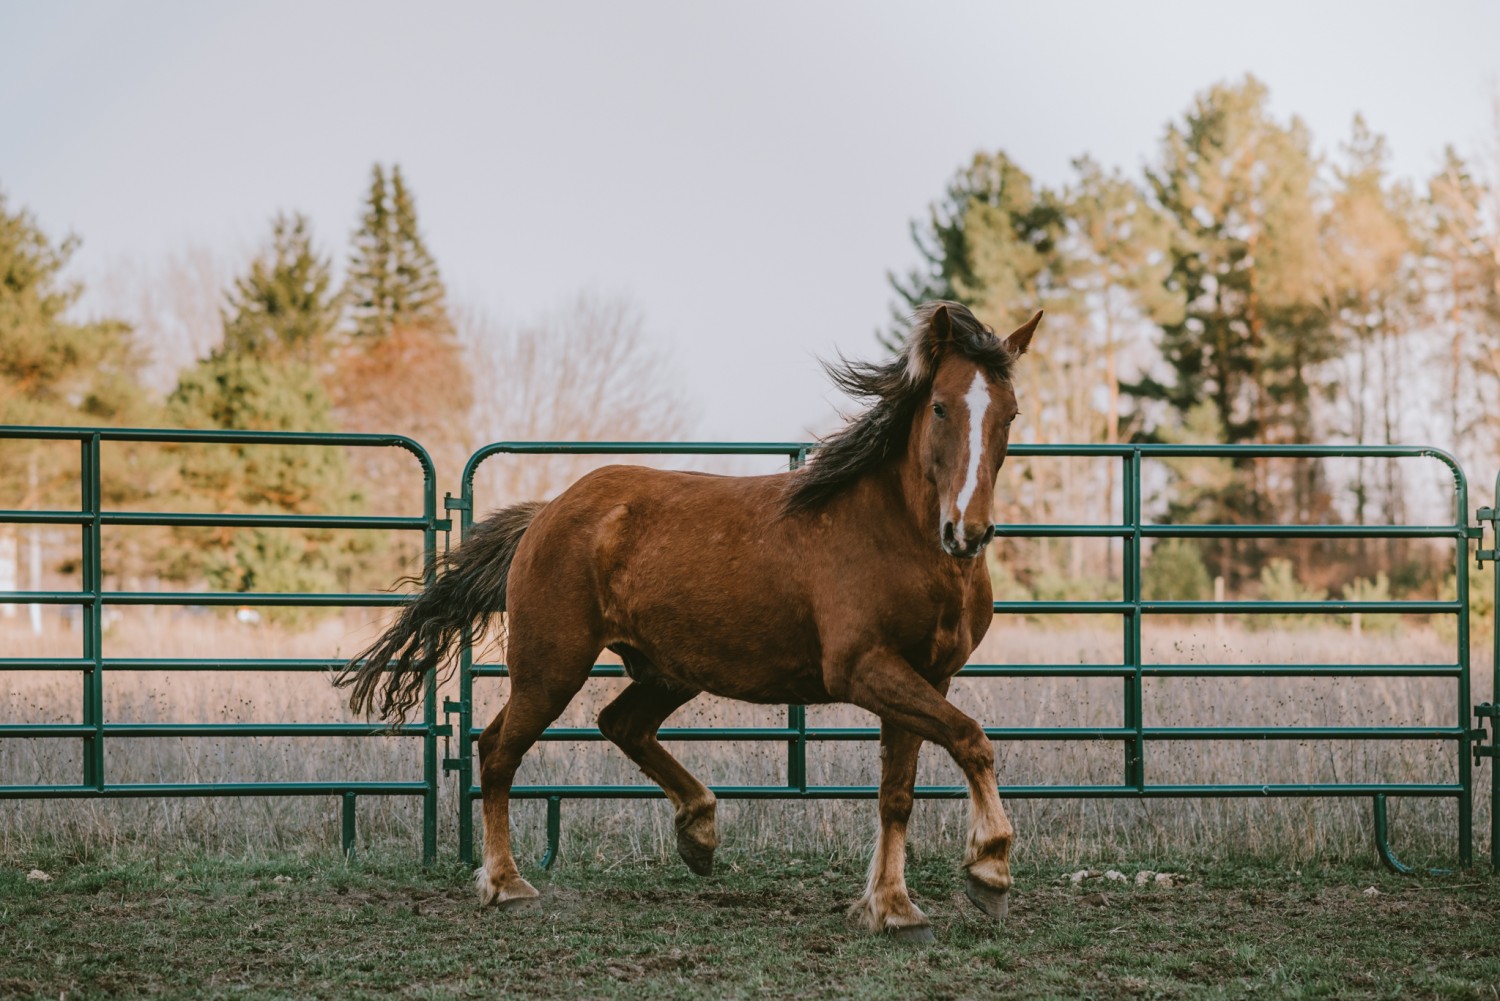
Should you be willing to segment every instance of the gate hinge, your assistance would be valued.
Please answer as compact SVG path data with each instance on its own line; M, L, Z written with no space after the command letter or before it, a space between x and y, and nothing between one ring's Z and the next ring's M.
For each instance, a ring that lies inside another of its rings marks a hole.
M1470 530L1475 533L1472 537L1476 537L1481 544L1483 540L1483 530L1482 523L1489 522L1495 527L1497 539L1500 539L1500 520L1497 520L1497 514L1496 509L1489 507L1480 507L1475 514L1475 520L1481 523L1478 529ZM1475 553L1476 563L1481 567L1486 562L1495 562L1497 558L1497 548L1488 549L1478 548ZM1499 541L1496 546L1500 546Z
M471 510L471 504L469 500L461 497L456 498L450 493L445 493L444 504L445 511L466 511Z
M446 720L456 714L460 714L460 726L469 709L469 704L461 700L456 701L444 698L442 705L442 711ZM444 773L459 771L465 762L461 757L454 757L444 756L441 763ZM445 732L445 755L448 749L448 744ZM445 725L444 730L451 731L451 727Z
M1474 764L1480 764L1484 758L1500 758L1500 750L1494 742L1492 734L1482 726L1471 729L1469 735L1473 743ZM1475 717L1481 721L1486 719L1500 720L1500 705L1492 703L1484 703L1475 706L1473 712Z

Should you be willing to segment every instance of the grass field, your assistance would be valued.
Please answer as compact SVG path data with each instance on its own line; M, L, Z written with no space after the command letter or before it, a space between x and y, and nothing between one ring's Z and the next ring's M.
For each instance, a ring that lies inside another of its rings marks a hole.
M841 912L863 882L863 860L843 854L726 851L718 875L701 881L681 866L638 856L584 853L549 874L526 872L544 894L540 907L526 912L480 911L464 869L448 863L424 870L404 855L344 862L328 854L271 854L242 858L126 853L80 860L37 850L6 856L0 874L0 997L465 998L1290 998L1493 999L1500 996L1500 880L1482 875L1418 879L1390 876L1366 864L1327 863L1294 868L1265 862L1102 856L1090 861L1134 875L1141 867L1176 873L1173 888L1091 879L1075 889L1062 866L1023 861L1010 919L995 927L962 899L954 857L915 851L910 875L914 895L934 920L939 940L929 947L905 947L846 927ZM51 882L27 881L31 867L48 872Z
M1366 800L1014 801L1018 890L1009 921L997 929L961 898L958 868L965 804L919 803L911 833L911 887L939 934L934 947L905 949L845 926L842 911L861 889L875 821L870 802L722 803L720 865L711 880L693 879L675 857L670 815L662 802L592 801L565 805L562 858L550 874L528 868L541 855L541 804L519 804L517 852L545 899L534 914L480 912L465 868L452 859L454 787L445 785L440 863L417 866L418 812L409 800L362 800L357 858L338 859L337 804L329 798L70 802L0 801L0 998L128 996L229 997L1173 997L1500 998L1500 882L1483 871L1402 879L1378 869L1372 853ZM1457 703L1452 681L1436 679L1164 679L1147 686L1149 724L1451 724ZM107 772L118 782L418 777L417 744L401 738L119 739L108 743ZM1429 742L1213 742L1153 748L1151 781L1453 781L1453 748ZM323 675L107 672L106 717L123 722L340 721L349 716ZM1452 642L1422 625L1391 635L1327 629L1255 634L1167 623L1146 634L1147 657L1158 662L1448 662ZM357 647L377 621L334 617L298 633L209 617L124 615L109 627L108 655L335 657ZM1118 725L1119 681L992 680L956 685L958 704L991 725ZM1119 631L1104 624L1063 629L999 621L976 661L1101 663L1118 658ZM1119 781L1117 744L1037 742L997 746L1002 782ZM637 783L635 768L607 744L550 743L530 755L519 781ZM785 762L781 745L685 743L673 749L712 783L783 782ZM1453 865L1455 819L1451 802L1393 803L1394 846L1410 862ZM10 673L0 706L6 720L77 721L80 687L75 675ZM78 781L77 740L0 740L3 781ZM879 767L872 745L816 746L808 776L816 784L872 783ZM782 711L701 699L672 719L675 725L776 723ZM39 637L0 621L0 640L9 655L75 655L77 636L61 629ZM620 682L595 681L560 722L587 726ZM871 719L847 707L811 709L813 724L868 725ZM955 783L953 764L929 749L920 781ZM505 683L487 682L478 690L478 719L499 708ZM1488 662L1476 646L1474 702L1489 699ZM1134 885L1141 869L1175 873L1176 886ZM1094 877L1074 888L1067 872L1118 869L1126 882ZM1488 802L1477 798L1478 859L1485 860Z

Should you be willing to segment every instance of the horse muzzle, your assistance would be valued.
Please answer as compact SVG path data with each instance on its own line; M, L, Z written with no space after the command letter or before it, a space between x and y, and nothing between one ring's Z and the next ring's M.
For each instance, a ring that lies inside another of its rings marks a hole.
M962 559L973 559L979 556L987 544L993 539L994 533L993 525L957 527L953 521L945 521L941 532L941 545L943 550L950 555Z

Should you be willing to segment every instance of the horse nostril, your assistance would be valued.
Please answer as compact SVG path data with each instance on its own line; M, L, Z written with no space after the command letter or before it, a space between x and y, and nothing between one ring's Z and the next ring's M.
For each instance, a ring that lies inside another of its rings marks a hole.
M993 523L987 527L980 544L982 546L986 545L993 540L995 533L995 529Z
M942 540L945 546L950 548L956 546L955 523L951 521L945 521L943 525L942 534Z

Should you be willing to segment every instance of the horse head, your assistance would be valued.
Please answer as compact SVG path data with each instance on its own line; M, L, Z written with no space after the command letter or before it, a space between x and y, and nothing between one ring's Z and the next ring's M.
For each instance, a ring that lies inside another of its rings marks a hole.
M907 377L930 385L928 402L914 413L912 430L917 462L937 495L936 530L941 548L954 557L973 560L993 537L991 515L994 484L1008 450L1010 429L1019 412L1010 373L1011 363L1026 351L1042 315L1040 311L1003 341L982 326L969 310L955 303L935 303L908 345Z

